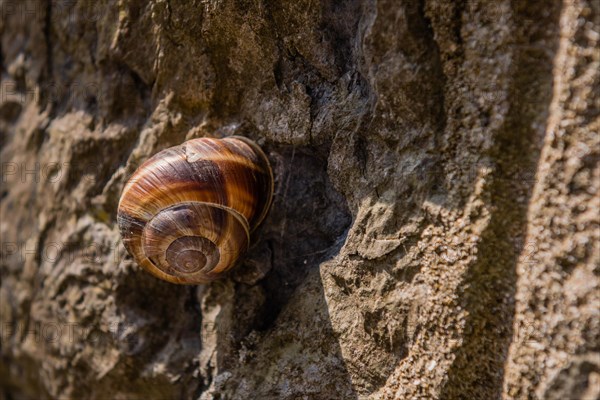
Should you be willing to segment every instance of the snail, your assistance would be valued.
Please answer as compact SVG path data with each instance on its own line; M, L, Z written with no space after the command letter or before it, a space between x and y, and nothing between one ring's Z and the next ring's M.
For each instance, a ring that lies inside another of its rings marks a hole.
M274 183L272 171L267 157L257 144L244 137L233 136L221 139L207 138L192 139L180 145L161 151L149 159L138 168L125 185L118 206L117 219L124 246L140 266L158 278L177 284L197 284L206 283L222 276L230 269L248 248L251 234L265 218L272 200Z

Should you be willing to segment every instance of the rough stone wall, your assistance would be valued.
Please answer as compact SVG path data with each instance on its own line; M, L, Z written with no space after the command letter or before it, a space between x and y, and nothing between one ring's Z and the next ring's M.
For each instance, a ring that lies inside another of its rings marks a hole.
M2 161L0 299L0 399L33 398L350 399L354 398L593 399L600 397L600 218L600 120L600 6L595 1L307 0L211 0L31 1L1 0L1 64L0 139ZM273 207L242 264L225 280L197 287L171 285L140 271L119 242L115 210L124 182L140 163L158 151L193 137L234 135L253 137L267 152L275 169L276 189Z

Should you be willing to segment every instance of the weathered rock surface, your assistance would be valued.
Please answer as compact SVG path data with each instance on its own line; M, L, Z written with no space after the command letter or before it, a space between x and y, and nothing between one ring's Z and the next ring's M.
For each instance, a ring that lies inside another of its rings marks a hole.
M428 1L366 0L324 1L171 0L100 2L2 0L0 140L2 162L0 319L1 323L0 398L155 398L226 399L493 398L594 399L600 397L600 194L600 6L595 1ZM193 137L243 134L261 143L275 168L276 190L273 207L244 262L225 280L198 287L175 286L142 273L120 245L115 213L122 186L135 167L157 151Z

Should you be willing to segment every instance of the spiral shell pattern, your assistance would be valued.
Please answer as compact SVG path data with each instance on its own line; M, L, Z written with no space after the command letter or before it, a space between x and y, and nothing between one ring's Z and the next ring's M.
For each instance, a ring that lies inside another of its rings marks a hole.
M190 140L180 145L159 152L140 166L125 185L119 204L117 218L124 246L139 265L157 277L170 282L182 284L200 284L216 279L232 267L248 247L251 233L263 220L269 209L273 193L273 174L267 158L259 146L247 138L234 136L222 139L203 138Z

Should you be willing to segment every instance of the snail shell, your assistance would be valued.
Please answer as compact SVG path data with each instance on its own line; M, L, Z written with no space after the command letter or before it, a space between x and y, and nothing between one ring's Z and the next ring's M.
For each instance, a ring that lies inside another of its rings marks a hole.
M140 166L125 185L119 204L117 219L124 245L139 265L160 279L179 284L200 284L216 279L232 267L248 247L251 233L263 220L270 206L273 192L273 174L267 158L259 146L247 138L234 136L222 139L202 138L190 140L182 144L159 152Z

